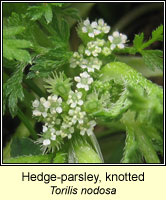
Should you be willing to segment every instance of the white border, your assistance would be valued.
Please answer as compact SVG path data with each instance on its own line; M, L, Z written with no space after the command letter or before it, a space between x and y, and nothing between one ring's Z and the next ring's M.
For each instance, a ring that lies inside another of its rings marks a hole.
M3 164L2 162L3 158L2 143L2 109L3 111L2 104L3 100L2 102L3 97L2 88L3 83L2 78L3 78L2 65L3 67L2 60L2 29L3 31L2 22L3 22L2 17L3 19L2 12L2 3L21 3L21 2L25 3L25 1L1 1L1 163L0 165L3 166L165 166L165 127L165 66L163 72L164 80L164 88L163 86L164 94L164 106L163 104L164 108L164 163L162 164L110 164L112 163L108 164ZM122 3L151 3L164 3L164 17L165 15L165 1L95 1L95 3L117 3L117 2ZM56 2L59 3L93 3L94 1L54 1L48 1L46 2L48 3ZM164 38L164 57L163 61L164 67L165 65L165 36ZM37 3L41 2L41 3L46 1L26 1L26 3L37 2ZM165 16L164 18L164 37L165 35Z

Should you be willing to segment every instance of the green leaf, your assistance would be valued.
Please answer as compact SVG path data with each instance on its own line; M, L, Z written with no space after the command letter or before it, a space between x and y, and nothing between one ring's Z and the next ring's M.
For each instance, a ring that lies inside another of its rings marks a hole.
M63 10L63 13L66 15L78 20L80 19L80 15L79 14L78 9L74 8L67 8Z
M27 50L23 50L23 48L28 48L32 47L32 46L31 42L25 40L11 39L4 39L3 42L3 56L8 59L10 60L14 60L15 59L21 62L29 62L30 64L31 60L31 57L28 51Z
M34 21L35 21L41 18L44 14L45 10L44 11L44 6L42 5L40 6L32 6L27 9L28 10L27 14L28 18L29 16L31 20Z
M152 32L152 39L155 40L163 41L163 25L160 25L157 29Z
M64 41L68 42L70 34L69 26L66 20L63 19L61 23L61 36L63 40Z
M21 156L16 158L12 158L7 160L4 160L4 163L51 163L53 156L52 154L48 154L46 155L27 156Z
M9 110L12 116L14 117L16 115L17 111L17 106L18 100L23 100L24 96L22 84L23 75L23 71L26 65L23 63L18 66L16 70L13 74L7 81L3 86L3 98L6 103L8 103ZM5 107L6 105L4 104L3 111L4 113Z
M148 67L154 70L156 68L162 69L163 71L163 52L159 50L144 50L142 51L141 52L141 53L143 57L144 61L147 66Z
M48 23L50 23L52 21L53 15L51 6L48 4L45 6L45 14L44 15L47 22Z
M3 38L8 38L10 36L14 36L23 32L24 30L25 32L25 27L21 26L15 26L11 27L4 27L3 32Z
M53 163L67 163L67 154L66 153L58 152L57 151L55 158L53 159Z
M38 155L42 154L42 152L39 144L35 143L34 142L34 141L28 138L17 138L17 137L13 139L11 146L11 157L27 156L34 155Z
M71 52L69 52L65 49L67 48L56 48L58 49L53 49L49 51L45 54L38 58L34 61L36 63L29 69L31 70L27 78L32 78L36 76L39 77L46 77L52 72L58 68L62 66L68 62L71 56Z
M142 33L139 35L135 35L135 37L133 41L133 45L136 50L136 51L140 51L141 50L144 38L144 34Z

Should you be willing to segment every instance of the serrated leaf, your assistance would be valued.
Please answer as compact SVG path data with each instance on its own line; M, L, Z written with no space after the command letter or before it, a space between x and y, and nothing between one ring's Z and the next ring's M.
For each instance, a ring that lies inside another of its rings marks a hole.
M43 5L41 6L32 6L27 9L28 10L27 14L28 18L29 16L31 20L34 21L35 21L41 18L45 11Z
M39 144L35 143L34 142L34 141L28 138L14 138L11 145L11 153L10 151L11 157L26 156L34 155L38 155L42 154L42 152Z
M157 29L152 32L152 39L154 40L158 40L163 41L163 25L160 25Z
M4 27L3 32L3 37L6 38L11 37L9 36L14 36L21 33L25 30L25 27L21 26L16 26L12 27Z
M144 38L144 34L142 33L139 35L135 35L135 37L133 41L134 49L135 47L138 52L142 47L143 42Z
M14 117L16 115L17 111L17 106L18 100L22 101L24 97L23 89L22 85L23 73L24 68L26 65L24 64L20 64L17 68L13 75L11 76L3 86L3 98L6 103L8 103L9 110L12 116ZM3 110L5 110L5 108L4 106ZM5 107L5 103L4 105Z
M16 158L12 158L7 160L4 160L4 163L51 163L51 161L53 157L53 155L51 154L46 154L48 155L44 155L28 156L21 156Z
M52 21L53 15L51 6L48 4L45 6L45 14L44 15L47 22L48 23L50 23Z
M145 50L141 51L141 53L143 57L144 61L147 66L148 67L149 67L154 70L156 68L162 69L163 71L163 52L159 50Z
M65 22L67 21L63 19L61 23L61 36L63 40L64 41L68 42L70 34L69 26L67 22Z
M40 77L44 77L48 76L49 73L62 66L68 62L71 56L71 52L69 52L64 48L59 48L51 50L50 51L38 58L34 61L36 63L30 68L31 72L28 74L28 78L32 78L36 76Z
M31 61L31 57L28 51L27 50L23 50L24 48L28 48L32 47L32 44L28 41L24 40L10 39L4 39L3 42L3 56L8 59L10 60L14 60L15 59L21 62L26 62L30 63Z
M67 9L63 10L63 13L66 15L78 20L80 19L80 16L78 10L74 8L65 8Z

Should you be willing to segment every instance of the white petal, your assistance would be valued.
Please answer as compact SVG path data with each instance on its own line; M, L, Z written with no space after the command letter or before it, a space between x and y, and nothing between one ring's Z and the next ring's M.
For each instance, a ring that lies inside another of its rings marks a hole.
M89 77L91 78L88 78L88 84L91 84L93 82L93 78Z
M49 108L51 105L49 101L47 101L43 103L43 105L45 108Z
M55 133L55 129L54 128L50 128L52 129L50 130L52 135Z
M102 32L99 30L95 29L94 32L95 35L98 35Z
M82 79L78 76L74 77L74 79L76 82L80 82L81 80Z
M124 44L126 42L127 38L127 36L123 34L122 33L121 38Z
M78 103L79 105L83 105L83 101L81 100L79 100Z
M84 72L79 75L83 78L88 78L89 76L90 75L86 72Z
M71 139L72 137L72 135L70 134L68 134L68 139Z
M104 20L103 19L99 19L98 22L99 25L102 26L104 25Z
M82 23L86 26L90 25L90 23L89 19L87 19Z
M47 117L47 113L45 112L43 112L42 115L45 119Z
M96 23L95 21L91 23L91 27L94 28L96 28L98 26L97 21Z
M74 127L70 127L69 130L70 133L74 133Z
M79 83L75 86L78 88L83 88L83 85L80 83Z
M57 113L61 113L62 112L62 108L61 107L57 107L56 110Z
M51 138L51 140L55 141L56 139L56 135L52 135Z
M71 104L71 108L75 108L76 107L76 103L74 102Z
M35 101L34 100L32 104L33 106L34 107L38 107L39 106L39 102L40 101L36 100Z
M48 129L46 126L43 126L43 132L46 132Z
M120 35L118 31L114 31L116 32L113 32L113 37L119 37Z
M50 144L51 143L49 139L45 139L44 141L43 139L43 145L46 146Z
M58 98L57 95L53 95L52 98L52 100L56 102L57 98Z
M94 36L94 33L88 33L88 36L92 38L94 38L95 34Z
M77 92L77 96L79 100L82 96L82 93L81 92Z
M110 45L111 50L115 49L116 45L115 44L111 44L111 47Z
M92 55L90 54L92 53L88 50L85 50L85 54L88 56Z
M121 44L116 45L118 46L118 48L123 49L125 47L124 44L121 43Z
M83 69L88 68L86 67L88 66L84 65L79 66Z
M74 114L74 110L69 110L68 114L72 116Z
M44 102L46 102L46 100L43 96L42 98L41 96L40 101L43 105Z
M108 40L112 43L113 41L113 36L108 36Z
M84 129L80 131L80 135L84 136L85 134L85 130Z
M57 101L57 102L61 104L62 102L62 98L60 96Z
M109 33L110 29L110 26L104 26L106 27L102 27L104 28L102 29L104 33Z
M82 31L83 33L87 33L87 28L86 27L82 27Z
M41 116L41 112L37 110L34 110L33 113L34 116Z
M87 92L89 90L89 86L88 85L84 85L84 88Z

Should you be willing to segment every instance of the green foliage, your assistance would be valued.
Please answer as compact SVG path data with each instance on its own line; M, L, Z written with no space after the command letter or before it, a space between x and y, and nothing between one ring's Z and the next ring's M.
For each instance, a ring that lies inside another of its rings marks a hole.
M7 81L3 86L3 98L4 102L3 109L3 114L5 111L6 103L8 103L9 110L12 116L14 117L16 114L18 109L17 106L18 100L22 101L24 98L23 88L21 82L22 84L23 75L23 71L25 67L25 64L21 64L19 65L18 65L16 70L13 74Z
M74 138L72 138L71 145L70 150L69 148L68 162L71 163L102 163L102 160L96 152L88 142L82 137L78 135Z
M140 53L143 57L144 61L147 66L153 70L156 68L163 69L163 58L162 60L163 55L163 51L159 50L143 50L148 47L153 43L157 41L163 41L163 25L160 25L157 29L152 32L152 36L148 41L144 41L144 33L138 34L135 35L133 42L133 47L126 47L125 49L119 50L117 52L133 54Z
M125 93L122 93L120 98L124 98L124 101L120 102L118 115L116 115L126 127L127 136L126 140L126 144L123 157L122 162L126 163L138 163L142 162L143 157L147 163L159 163L158 154L163 154L162 150L163 136L162 137L163 131L163 99L162 88L154 84L147 80L140 74L126 64L117 62L112 63L108 64L102 69L102 73L101 80L108 81L112 79L120 84L125 85L127 89ZM114 113L114 107L112 107L110 114L105 112L101 113L107 117L112 117L112 113ZM126 109L121 110L124 106Z
M32 44L30 41L17 39L13 36L17 36L16 35L21 33L26 29L22 26L17 26L15 27L7 27L4 29L3 38L3 56L8 59L10 60L14 60L15 59L21 62L31 62L31 57L28 51L22 49L28 48L32 48Z
M44 16L47 23L50 23L52 21L53 15L51 6L47 3L43 3L42 5L34 6L29 7L28 10L27 16L31 18L31 20L35 21L39 19L43 16Z
M143 57L145 64L149 67L154 70L156 68L160 68L162 71L163 67L163 52L159 50L142 50L141 53Z
M61 48L57 48L49 50L48 52L42 55L34 60L34 65L30 68L30 72L27 77L27 78L42 77L48 77L49 74L55 70L56 70L61 67L65 65L68 61L71 55L71 53L70 52L65 49L67 48L59 47Z
M17 138L17 137L13 139L11 146L11 157L28 156L37 155L42 154L40 147L38 144L34 143L34 141L28 138Z
M37 163L35 164L40 163L50 163L52 161L53 155L51 154L47 154L45 155L28 156L21 156L17 158L11 158L7 160L4 160L4 163Z
M64 114L69 112L70 103L67 104L68 96L70 90L75 90L75 84L72 85L70 76L75 75L78 71L69 71L70 61L72 54L69 47L70 29L70 18L81 19L77 10L67 3L23 3L22 10L21 12L15 3L13 9L8 6L3 7L8 11L3 21L3 62L4 72L3 95L3 114L7 106L12 117L17 115L29 130L33 139L37 139L37 135L33 127L29 124L28 117L26 118L18 103L28 96L23 104L26 114L29 115L30 108L32 99L36 96L45 96L46 92L60 96L63 98L62 106L63 114L59 116L60 122ZM163 52L160 50L147 50L146 48L156 41L163 41L163 25L162 25L152 32L152 36L145 42L143 33L135 35L132 47L123 46L115 48L110 56L100 55L97 58L102 62L100 71L92 73L88 71L93 79L92 87L88 91L79 88L82 93L82 99L84 104L83 109L88 115L87 121L93 119L100 123L104 123L110 126L115 122L123 129L116 129L122 131L123 135L117 143L120 147L114 152L112 146L110 149L111 153L109 155L113 161L119 162L123 147L124 149L122 163L160 163L159 156L163 156L163 93L162 88L149 81L136 71L124 63L118 62L108 62L116 60L116 53L125 53L134 54L138 53L142 56L145 63L152 71L156 68L163 69ZM99 145L94 135L82 137L77 133L79 129L76 127L72 138L57 148L52 149L54 153L43 155L39 146L30 139L26 138L16 138L12 141L10 154L12 158L4 162L7 163L103 163L103 160ZM80 59L76 60L79 66L81 61L86 61L88 55L81 57L81 51L78 51ZM95 38L90 38L87 33L84 43L95 40ZM51 124L54 124L58 115L56 112ZM49 107L49 103L42 102L44 106L41 108ZM110 48L110 42L105 42L105 47ZM47 153L47 137L45 146L41 141ZM66 124L62 124L66 127L69 122L66 117ZM126 139L124 147L124 134L126 131ZM43 87L43 80L48 84ZM84 34L80 27L80 35ZM56 122L58 129L61 125ZM53 142L53 147L55 147L56 140ZM60 77L56 76L58 70ZM86 45L82 50L86 51ZM48 122L51 118L47 118Z

